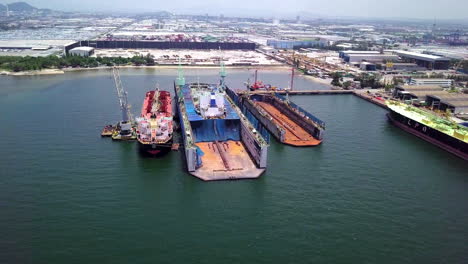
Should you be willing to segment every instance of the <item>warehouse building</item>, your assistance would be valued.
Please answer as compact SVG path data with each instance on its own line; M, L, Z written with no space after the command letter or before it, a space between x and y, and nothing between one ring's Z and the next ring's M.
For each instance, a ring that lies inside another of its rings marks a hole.
M94 54L94 48L90 47L77 47L70 50L69 51L69 55L76 56L88 57Z
M394 97L403 100L414 100L425 101L428 94L446 94L447 92L439 85L401 85L403 86L398 86L394 89L393 96Z
M410 85L438 85L444 87L451 87L452 83L452 80L450 79L444 79L426 78L412 78L410 81Z
M408 62L415 63L420 66L433 70L447 70L449 67L450 59L444 57L433 55L419 53L406 51L394 51L394 54L400 57L404 62Z
M368 62L362 62L360 65L360 69L364 71L376 71L376 65L372 63Z
M342 51L340 52L339 53L339 57L343 59L347 63L355 65L359 65L363 62L375 63L379 64L390 61L398 61L399 57L393 54L388 54L382 53L378 51Z
M324 47L328 45L328 41L318 38L317 39L295 40L267 40L267 45L276 49L294 49L306 47Z
M374 54L380 54L380 52L378 51L359 51L351 50L347 50L345 51L340 51L339 53L339 57L343 59L344 59L350 55L353 54L367 55Z
M380 64L390 61L396 61L399 59L398 56L389 54L351 54L344 58L347 63L355 65L360 64L362 63L360 62L368 62Z
M452 94L447 92L444 94L431 94L427 95L427 99L426 103L434 109L438 109L442 111L449 111L455 114L468 114L468 95L464 94Z
M419 71L426 70L426 68L420 66L415 63L390 63L386 65L386 70L391 71L389 70L396 71Z

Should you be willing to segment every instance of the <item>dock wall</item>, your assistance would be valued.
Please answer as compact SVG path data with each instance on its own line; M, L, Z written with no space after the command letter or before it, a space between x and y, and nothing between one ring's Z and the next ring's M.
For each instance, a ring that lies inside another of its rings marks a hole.
M181 93L178 87L174 83L175 99L181 127L181 135L183 139L184 151L186 160L187 170L191 172L195 171L201 164L201 160L197 153L196 147L193 143L192 133L188 119L187 114L186 116L184 101L179 99L179 95Z
M269 135L267 130L261 122L245 107L241 98L234 92L226 87L227 99L238 113L241 119L241 137L242 141L248 150L251 156L254 160L256 164L259 168L266 168L267 164L267 154Z
M242 98L243 104L243 106L255 116L268 130L271 134L281 142L285 141L284 140L284 137L285 131L275 124L274 119L267 113L255 107L253 101L247 98Z
M242 141L247 148L251 156L255 161L258 167L261 168L266 168L267 164L267 145L261 144L257 141L251 130L249 129L245 123L246 122L241 122L241 135Z
M285 114L293 121L303 128L305 130L316 138L320 140L324 139L323 138L323 134L322 129L318 128L308 117L304 115L302 116L297 112L293 110L290 106L287 106L284 102L280 100L275 97L266 97L269 99L269 103L271 104Z

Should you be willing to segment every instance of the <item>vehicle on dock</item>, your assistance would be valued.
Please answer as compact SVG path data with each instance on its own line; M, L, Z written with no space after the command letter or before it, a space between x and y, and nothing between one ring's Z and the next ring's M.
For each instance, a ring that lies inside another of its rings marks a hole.
M158 89L147 92L143 103L140 117L136 118L137 128L136 132L139 149L143 154L160 155L168 152L172 149L173 133L173 124L172 105L170 92L166 91L160 91Z
M179 68L179 76L174 85L178 113L180 121L187 168L189 173L205 181L218 180L238 179L257 178L264 172L267 164L267 152L268 144L232 101L225 93L224 78L223 73L221 84L195 83L186 84Z
M427 110L400 102L391 100L387 100L386 103L390 111L387 115L389 121L399 128L433 144L462 158L468 161L468 128L447 118L439 116Z
M292 102L289 101L288 97L283 96L278 93L271 94L267 93L242 93L238 95L232 90L227 91L231 98L234 98L238 106L244 111L248 111L260 121L279 142L293 146L303 147L316 146L322 143L325 127L325 123L313 115L309 113Z

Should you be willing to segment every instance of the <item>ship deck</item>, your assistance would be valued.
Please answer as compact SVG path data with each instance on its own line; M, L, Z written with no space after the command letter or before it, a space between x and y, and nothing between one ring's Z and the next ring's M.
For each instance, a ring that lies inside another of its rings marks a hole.
M319 145L322 141L315 138L309 133L274 106L266 102L257 101L256 105L260 107L265 111L272 117L274 122L285 130L285 135L283 143L294 146L302 147Z
M255 167L256 165L249 155L247 150L241 141L226 141L222 142L200 142L195 144L203 151L202 161L204 165L195 171L189 173L205 181L241 179L257 178L266 170Z

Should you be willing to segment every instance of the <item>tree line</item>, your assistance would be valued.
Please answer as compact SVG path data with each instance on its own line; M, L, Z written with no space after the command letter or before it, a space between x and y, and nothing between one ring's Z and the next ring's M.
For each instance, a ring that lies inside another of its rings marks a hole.
M137 65L135 66L145 65L150 66L155 64L153 57L149 55L145 56L135 56L130 58L118 57L92 57L70 56L59 57L51 55L52 56L40 57L35 57L27 56L23 57L17 56L0 56L0 69L16 72L49 69L59 69L72 67L75 68L79 67L82 68L91 68L101 66L128 65Z

